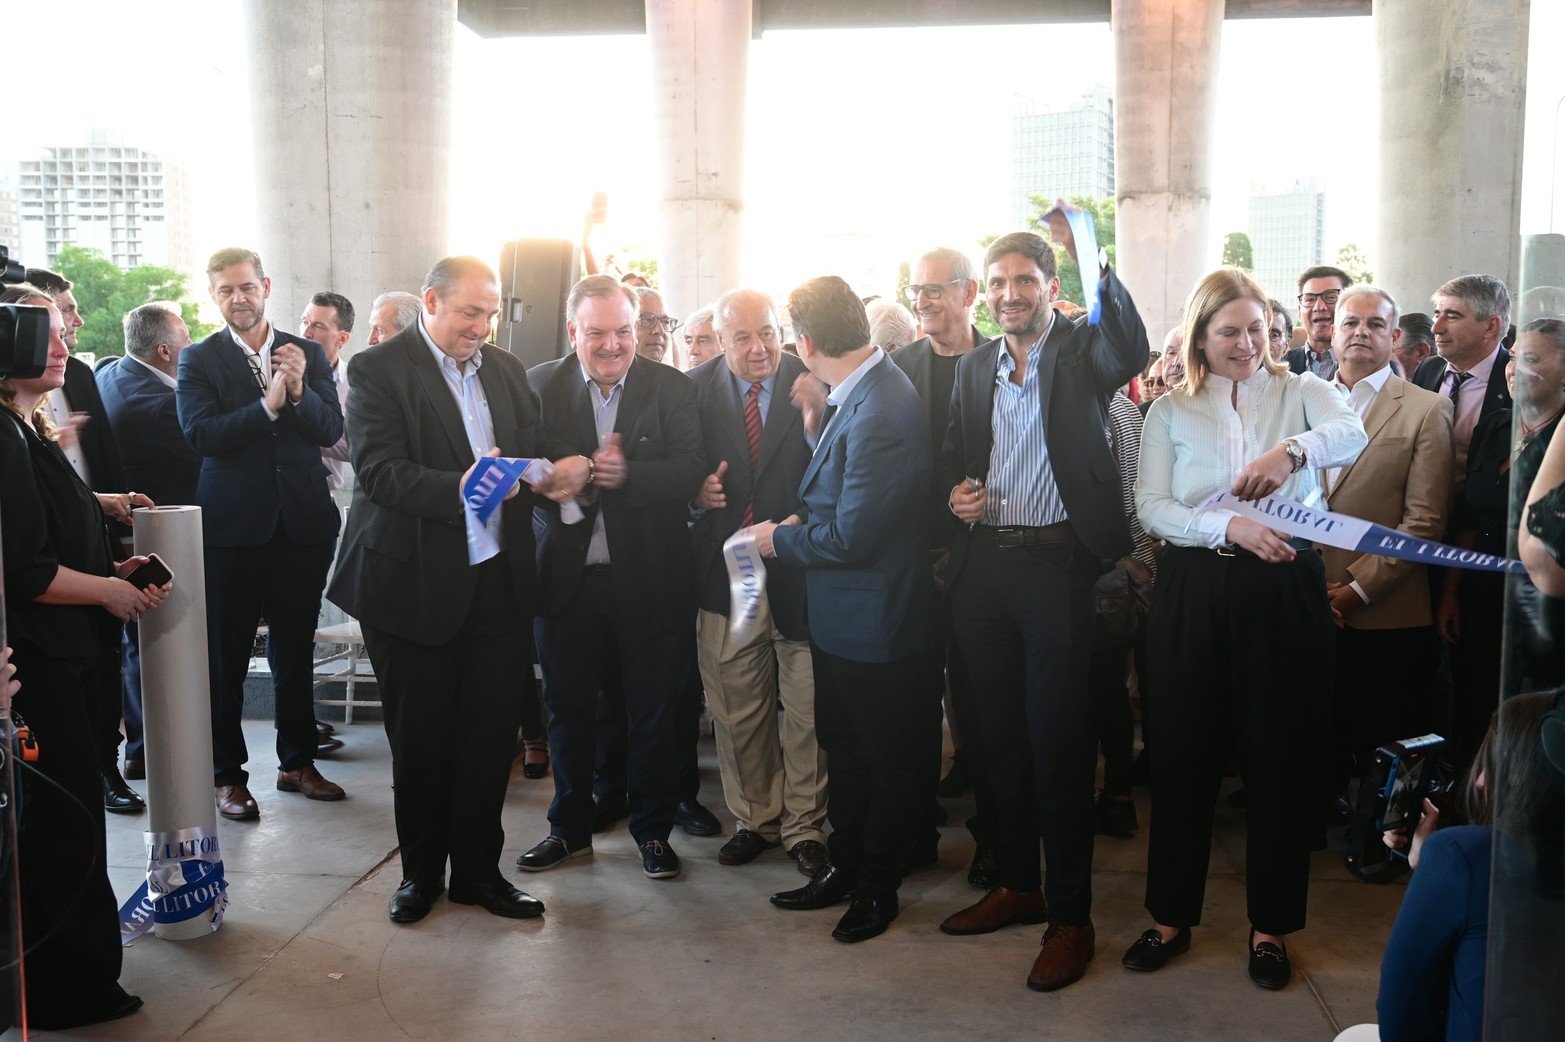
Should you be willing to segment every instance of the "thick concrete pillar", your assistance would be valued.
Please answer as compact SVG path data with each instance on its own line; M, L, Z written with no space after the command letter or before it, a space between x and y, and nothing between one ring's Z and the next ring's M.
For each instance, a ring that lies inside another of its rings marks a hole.
M1225 0L1114 0L1111 19L1116 55L1116 127L1117 261L1120 274L1135 299L1154 347L1179 319L1184 301L1199 278L1216 263L1209 250L1212 144L1216 82Z
M247 0L245 7L258 198L258 235L255 244L273 284L267 315L280 328L296 333L300 314L314 292L330 289L347 295L360 316L347 351L364 346L372 298L386 290L417 291L428 268L448 251L452 52L457 0Z
M751 3L728 0L646 0L647 33L651 46L656 122L664 148L659 174L663 231L658 280L669 314L684 315L741 283L744 130L747 54L751 32Z
M1448 279L1467 272L1499 275L1515 293L1520 261L1519 212L1530 0L1376 0L1373 10L1380 61L1380 130L1379 223L1374 264L1378 282L1408 310L1425 310L1430 294Z

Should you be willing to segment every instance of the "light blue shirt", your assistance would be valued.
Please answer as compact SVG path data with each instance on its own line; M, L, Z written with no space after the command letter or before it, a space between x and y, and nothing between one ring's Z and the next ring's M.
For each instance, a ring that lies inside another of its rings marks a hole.
M599 447L603 446L609 434L613 433L616 424L619 407L624 395L625 376L605 395L583 365L580 372L586 384L593 410ZM596 514L585 560L586 565L601 565L611 563L607 544L604 513L601 507Z
M1045 526L1065 520L1067 516L1053 472L1039 398L1039 366L1043 345L1051 332L1054 320L1051 315L1050 324L1027 351L1023 381L1019 387L1010 380L1015 370L1014 359L1002 344L996 370L992 417L992 444L983 523L993 526Z
M859 381L885 357L884 351L876 346L867 359L829 393L826 400L827 404L833 411L814 447L815 451L823 443L840 406L851 394Z
M475 461L488 452L495 442L493 423L486 396L479 378L482 361L481 352L475 352L464 366L459 366L455 359L441 350L429 334L420 315L418 319L418 328L458 408ZM486 524L480 524L463 496L462 503L468 542L470 564L476 565L495 557L502 550L501 510L494 510Z
M776 370L760 382L761 388L758 398L758 406L762 420L763 428L768 414L776 377ZM729 373L732 385L737 393L741 419L749 396L752 381L746 381L730 369Z

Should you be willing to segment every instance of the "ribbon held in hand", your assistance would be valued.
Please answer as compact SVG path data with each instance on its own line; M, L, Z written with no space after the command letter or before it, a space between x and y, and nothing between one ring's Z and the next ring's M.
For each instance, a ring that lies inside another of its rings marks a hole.
M730 590L729 639L737 646L745 645L754 636L760 613L760 601L765 589L766 570L752 530L744 527L727 539L722 547L728 573Z
M1085 308L1089 325L1100 325L1102 306L1099 283L1099 246L1096 238L1094 218L1090 212L1069 204L1057 205L1045 213L1044 221L1057 212L1068 222L1074 241L1075 255L1078 264Z
M549 460L541 458L485 457L479 461L465 483L462 492L467 507L481 524L485 524L517 483L524 480L533 485L545 480L554 473L554 466ZM568 524L578 523L584 516L580 506L572 500L560 504L561 519Z

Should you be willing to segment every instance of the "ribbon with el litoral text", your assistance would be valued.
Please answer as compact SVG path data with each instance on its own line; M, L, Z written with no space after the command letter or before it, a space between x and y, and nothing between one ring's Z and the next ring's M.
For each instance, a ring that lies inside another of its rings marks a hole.
M1196 515L1217 509L1230 511L1289 535L1336 548L1445 567L1501 572L1522 567L1518 561L1419 538L1395 529L1330 511L1311 508L1285 497L1273 495L1250 501L1240 500L1230 492L1222 491L1211 496L1196 509Z
M745 527L727 539L723 546L723 553L728 572L730 593L729 638L736 646L746 645L755 634L760 614L760 601L765 589L766 570L752 530Z
M1099 280L1099 248L1096 237L1093 215L1077 206L1068 205L1052 207L1045 215L1045 219L1054 212L1059 211L1068 222L1073 236L1088 324L1095 326L1100 324L1102 307Z
M539 458L482 457L464 483L462 492L466 509L471 512L480 525L486 524L514 487L523 479L534 486L553 475L555 467L549 460ZM565 524L575 524L583 519L584 514L579 504L572 499L559 503L561 519Z
M141 936L156 924L183 922L211 912L211 930L219 929L228 901L227 888L216 831L201 826L176 831L144 833L148 854L147 879L119 911L122 945Z

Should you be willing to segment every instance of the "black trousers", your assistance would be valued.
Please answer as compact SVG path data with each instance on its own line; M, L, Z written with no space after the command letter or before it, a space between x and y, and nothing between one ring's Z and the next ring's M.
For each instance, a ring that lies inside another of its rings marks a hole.
M607 670L608 676L600 693L596 717L598 733L593 792L600 799L613 794L625 794L628 786L628 734L625 701L617 663L610 663ZM681 669L683 678L674 708L674 721L679 760L676 775L679 802L698 801L700 785L698 753L701 713L704 703L704 694L697 666L694 629L692 625L687 653L689 664Z
M382 698L384 724L393 756L394 811L404 878L429 883L443 881L448 858L453 883L480 884L502 879L498 864L504 841L501 816L523 708L517 677L529 668L525 635L528 622L518 603L505 553L478 566L478 583L460 630L449 641L431 646L364 625L365 647L374 668Z
M1134 722L1129 699L1128 673L1132 642L1128 640L1119 643L1093 648L1089 670L1089 685L1092 703L1093 748L1101 752L1104 761L1103 788L1108 795L1127 798L1132 793L1131 770L1133 756Z
M1090 920L1095 758L1092 737L1088 670L1096 621L1092 592L1098 564L1076 541L1045 547L1002 548L987 540L973 539L961 574L952 585L952 606L959 643L970 673L998 816L997 861L999 885L1022 891L1038 890L1042 876L1039 848L1040 833L1048 871L1045 895L1053 917L1066 925L1084 925Z
M1330 738L1333 749L1356 769L1362 770L1372 762L1375 749L1388 742L1418 736L1440 728L1440 708L1432 694L1439 637L1432 626L1371 630L1346 627L1337 631L1335 690Z
M1501 687L1502 648L1504 644L1505 582L1503 574L1469 571L1462 575L1458 596L1461 618L1460 640L1449 646L1452 678L1452 702L1448 736L1453 765L1459 776L1472 761L1499 703Z
M34 1016L49 1020L66 1019L70 1011L117 998L122 961L117 904L105 866L105 814L100 780L101 762L94 730L93 699L99 691L100 657L65 659L48 656L26 641L16 640L12 659L22 686L13 706L31 728L39 744L38 778L18 765L16 777L23 794L17 848L23 946L40 945L24 958L26 998Z
M683 676L684 639L689 617L683 614L655 632L626 622L616 606L610 565L588 567L569 607L557 619L538 618L534 628L542 667L555 793L548 815L552 831L574 847L589 844L592 832L594 766L597 758L599 697L613 664L619 668L626 723L627 787L631 811L630 830L637 843L668 838L678 800L677 777L681 756L676 737L675 706Z
M246 784L249 778L244 766L249 756L242 729L244 683L258 626L263 616L268 626L267 655L272 674L275 702L276 750L280 770L289 771L313 764L317 743L313 706L314 634L318 624L321 598L335 542L303 546L290 542L280 524L271 542L251 548L206 547L205 561L215 785Z
M121 668L123 695L124 734L125 738L124 753L127 761L144 759L143 711L138 622L127 622L124 627L121 654Z
M101 648L99 667L95 670L94 689L89 695L100 766L105 769L118 767L119 748L125 737L120 730L124 701L122 666L122 634L117 628L113 639Z
M893 662L869 663L839 658L811 644L816 689L815 710L816 737L828 761L828 819L833 829L827 840L832 863L855 877L861 890L895 895L921 813L933 795L928 785L930 741L939 742L942 695L939 654L935 648Z
M971 677L956 634L948 595L940 599L944 615L941 628L943 643L939 650L944 654L946 682L951 695L951 702L963 740L961 752L973 790L974 814L964 823L979 848L992 848L996 841L998 822L994 791L988 774L983 737ZM938 784L940 751L936 748L936 788Z
M1165 558L1148 624L1148 651L1158 670L1158 746L1152 761L1151 822L1146 907L1158 923L1190 927L1200 922L1211 846L1214 806L1231 747L1237 747L1247 791L1247 900L1250 923L1260 932L1282 935L1305 926L1313 797L1325 737L1334 672L1335 629L1325 592L1324 565L1318 552L1304 550L1292 563L1268 564L1252 556L1224 556L1208 550L1174 548Z

